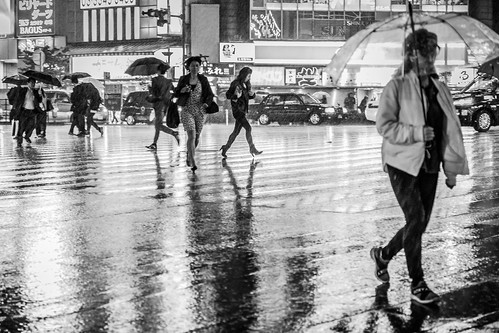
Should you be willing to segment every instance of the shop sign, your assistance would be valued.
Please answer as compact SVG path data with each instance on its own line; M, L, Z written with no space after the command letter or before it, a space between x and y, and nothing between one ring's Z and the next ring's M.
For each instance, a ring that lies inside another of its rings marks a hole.
M17 36L21 36L54 35L54 0L47 0L43 1L39 0L18 0L18 7Z
M113 79L126 78L130 78L129 74L125 74L126 68L137 59L143 57L142 55L102 55L100 56L92 56L72 57L72 68L74 72L80 71L88 73L92 76L99 79L103 77L103 72L109 72Z
M251 17L250 25L251 39L260 39L264 38L266 39L273 38L277 39L281 37L281 31L276 21L271 12L266 13L262 11L253 11Z
M224 63L228 62L233 63L243 63L254 62L255 56L255 47L253 43L220 43L220 62Z
M99 9L117 7L136 6L138 1L134 0L80 0L80 9L85 9L83 10L92 9Z
M120 111L122 106L122 84L106 84L105 87L105 95L104 102L105 106L108 110L115 111Z
M18 59L23 59L27 56L26 52L33 52L38 49L44 48L46 45L50 48L54 48L54 41L53 37L42 37L38 38L21 38L17 39L17 46L18 50L17 53Z
M283 67L279 66L271 67L258 67L254 66L256 67L252 67L252 72L251 81L253 86L260 85L270 86L281 85L281 87L284 83L284 74Z
M303 66L304 67L287 67L284 69L285 73L285 85L297 85L302 87L311 86L317 86L321 85L322 81L321 72L323 71L317 67L311 66L307 67Z
M224 76L229 76L234 75L235 70L235 66L232 64L212 63L208 63L201 69L203 70L203 74L210 76L217 76L215 77Z

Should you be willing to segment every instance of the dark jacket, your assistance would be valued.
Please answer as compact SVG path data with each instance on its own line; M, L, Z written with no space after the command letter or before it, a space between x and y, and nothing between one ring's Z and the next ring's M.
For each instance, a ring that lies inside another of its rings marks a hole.
M24 104L26 95L28 89L27 87L23 87L18 90L18 92L16 95L14 103L12 108L17 111L14 111L18 113L19 113ZM33 89L35 111L35 113L37 108L39 108L40 102L41 104L43 100L41 95L39 94L38 89Z
M89 106L91 110L97 110L102 101L98 90L91 83L85 82L79 84L74 87L71 96L72 110L77 113L84 114L87 110ZM90 104L87 102L90 101Z
M175 90L174 97L178 97L177 104L180 106L184 106L189 98L190 93L181 93L182 88L189 85L189 81L190 73L181 77ZM209 106L213 101L214 94L213 93L210 85L207 78L203 74L198 74L198 79L201 84L202 92L201 103L205 103Z
M231 100L231 105L234 117L237 119L240 114L244 115L248 112L248 108L249 100L255 98L255 95L251 96L249 94L250 88L249 84L246 85L237 80L233 80L226 94L227 99ZM236 88L239 88L242 94L238 99L236 93Z
M151 94L159 99L153 103L154 110L167 110L169 104L172 97L172 93L174 86L172 80L168 79L161 75L152 78L152 83L150 91Z

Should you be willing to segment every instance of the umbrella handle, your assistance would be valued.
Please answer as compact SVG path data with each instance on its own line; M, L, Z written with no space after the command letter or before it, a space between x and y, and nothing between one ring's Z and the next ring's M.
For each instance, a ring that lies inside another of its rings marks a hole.
M417 47L417 41L415 33L415 25L413 15L413 11L412 2L408 0L409 1L407 1L409 14L411 30L412 32L414 49L413 50L416 56L418 52ZM425 107L423 95L423 88L422 83L420 77L420 72L419 63L417 60L415 61L416 73L418 77L420 92L421 102L423 113L424 121L426 125L427 122L426 109ZM405 49L405 44L404 47Z

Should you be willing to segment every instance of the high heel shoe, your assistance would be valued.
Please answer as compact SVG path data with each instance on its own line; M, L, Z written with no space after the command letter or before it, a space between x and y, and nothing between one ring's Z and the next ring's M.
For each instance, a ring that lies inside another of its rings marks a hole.
M228 147L226 145L222 145L220 149L221 152L222 150L221 154L223 158L227 158L226 151L227 153Z
M263 153L263 151L260 151L256 149L254 145L253 144L250 148L250 152L252 156L259 155Z
M173 135L176 140L178 145L180 145L180 139L179 132L174 132Z

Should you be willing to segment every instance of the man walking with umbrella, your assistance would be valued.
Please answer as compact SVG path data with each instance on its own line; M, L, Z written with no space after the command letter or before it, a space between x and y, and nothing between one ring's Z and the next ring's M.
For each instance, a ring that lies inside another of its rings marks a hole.
M389 282L388 263L404 248L407 266L411 280L411 299L420 304L429 304L439 301L439 296L426 285L422 265L422 237L428 224L432 210L437 187L439 170L442 165L446 178L446 184L451 190L456 184L456 175L469 173L459 120L454 109L452 97L446 85L438 80L434 64L438 52L437 35L425 29L419 29L410 34L404 41L404 51L405 57L402 69L386 86L380 99L376 122L377 130L383 136L382 153L383 168L388 174L393 191L405 217L405 224L384 247L374 247L369 254L375 263L375 276L384 283Z
M87 95L85 88L80 82L80 85L77 76L72 76L71 81L74 85L73 91L71 94L71 101L72 105L73 117L70 129L68 134L72 134L75 126L78 128L79 132L77 136L82 137L86 135L85 126L85 115L90 104L88 100Z
M23 137L29 145L31 142L30 137L35 127L36 115L37 110L42 102L42 97L35 88L36 79L30 77L27 82L27 87L20 88L13 106L13 109L18 110L19 128L17 135L17 146L22 148Z

